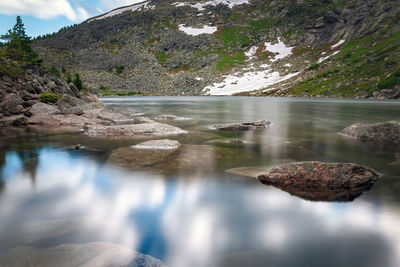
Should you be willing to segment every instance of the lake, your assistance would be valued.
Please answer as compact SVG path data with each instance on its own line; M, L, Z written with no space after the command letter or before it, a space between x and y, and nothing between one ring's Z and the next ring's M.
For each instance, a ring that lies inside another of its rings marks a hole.
M342 129L356 122L381 122L400 118L400 101L384 101L268 98L217 97L116 97L101 99L105 104L115 107L123 107L152 118L162 114L172 114L184 118L169 123L188 131L188 135L175 138L187 149L187 153L173 156L151 166L135 169L117 167L107 161L109 154L116 148L135 144L144 140L106 140L87 137L81 133L29 132L21 134L13 131L1 132L0 147L0 258L9 255L20 255L22 249L27 247L51 253L51 249L61 244L83 244L91 242L112 242L159 259L170 267L203 266L369 266L392 267L400 266L400 146L364 143L340 134ZM279 165L286 162L310 160L357 163L374 169L383 176L373 187L352 201L332 202L306 200L276 188L261 184L257 179L229 174L226 170L239 167ZM216 132L212 127L216 124L262 120L270 120L273 124L265 131L232 133ZM76 151L72 148L77 144L85 145L89 150ZM228 141L242 139L245 144L236 144Z

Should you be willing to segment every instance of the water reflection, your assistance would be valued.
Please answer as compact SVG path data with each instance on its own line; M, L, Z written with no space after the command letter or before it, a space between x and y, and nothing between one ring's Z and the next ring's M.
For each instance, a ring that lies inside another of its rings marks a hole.
M167 180L160 176L137 172L133 173L102 166L88 159L80 159L68 153L44 148L37 151L38 163L36 185L32 191L31 172L23 170L24 160L16 153L7 153L3 174L8 188L1 196L0 205L1 250L24 244L37 247L46 248L69 242L77 243L82 242L105 241L114 242L159 258L171 266L291 266L300 262L300 266L394 266L400 254L400 232L397 226L399 211L389 206L362 201L349 205L334 203L311 203L288 195L276 189L260 187L256 181L243 180L235 183L228 179ZM52 231L42 231L49 227Z
M209 133L214 140L216 133L207 128L213 124L270 119L274 125L262 133L247 132L242 134L219 135L219 138L238 138L251 142L253 146L215 145L206 144L204 136L180 140L185 144L193 147L151 167L134 171L104 164L112 150L135 143L125 141L99 142L78 134L35 136L21 138L6 142L1 140L0 163L2 184L0 196L0 259L13 248L20 249L25 246L49 250L59 245L68 243L111 242L160 259L169 266L375 266L394 267L400 265L400 207L398 171L395 154L398 149L372 148L335 134L341 129L359 119L358 115L348 114L348 103L321 103L239 98L207 98L207 100L195 98L140 98L136 101L123 99L122 105L156 115L169 113L195 118L199 123L186 126L185 130ZM383 173L384 177L370 190L352 202L342 203L313 202L304 200L275 188L264 186L254 179L234 177L223 173L226 169L243 166L273 165L288 160L312 160L349 161L372 167ZM352 105L351 110L358 114L368 110L383 109L387 114L377 111L371 120L390 119L400 114L392 106L376 107L368 104ZM98 152L82 153L66 149L77 143L98 149ZM114 100L114 105L122 104Z

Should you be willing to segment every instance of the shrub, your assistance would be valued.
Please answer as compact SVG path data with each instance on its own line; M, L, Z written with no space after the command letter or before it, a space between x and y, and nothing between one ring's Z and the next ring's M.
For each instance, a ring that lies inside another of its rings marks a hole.
M121 65L120 66L116 66L116 73L119 74L120 74L124 71L125 67L126 66Z
M315 70L319 69L320 65L318 63L314 63L307 69L310 70Z
M50 93L44 93L39 96L39 97L41 101L41 102L48 103L53 103L53 104L57 103L57 102L60 98L60 96L56 94Z
M79 89L77 90L82 90L83 88L83 84L81 78L80 80L80 76L77 72L75 75L75 79L73 80L73 84Z
M49 71L54 75L58 77L60 77L60 75L59 71L56 67L52 66Z
M66 73L66 71L67 71L65 67L63 65L62 69L62 73Z
M400 85L400 68L397 68L390 76L380 81L377 86L379 90L386 89L391 89L395 87L396 85Z

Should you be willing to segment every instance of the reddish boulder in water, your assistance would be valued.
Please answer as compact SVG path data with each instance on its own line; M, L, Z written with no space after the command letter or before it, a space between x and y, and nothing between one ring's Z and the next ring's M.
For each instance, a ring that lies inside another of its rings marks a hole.
M261 182L268 185L272 185L299 197L310 200L323 201L351 201L360 195L365 191L370 189L376 180L381 176L373 170L369 168L350 163L326 163L313 161L311 162L298 162L286 164L273 168L266 174L259 175L258 178Z

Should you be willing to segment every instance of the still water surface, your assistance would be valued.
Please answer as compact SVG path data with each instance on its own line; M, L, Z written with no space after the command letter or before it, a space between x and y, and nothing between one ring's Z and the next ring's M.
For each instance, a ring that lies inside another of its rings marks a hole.
M134 98L104 98L104 102L111 106L128 108L152 118L164 113L193 118L170 123L189 131L188 137L175 138L183 144L191 145L193 156L183 158L179 156L154 166L136 170L118 168L106 162L109 153L115 148L135 144L140 140L102 140L87 137L80 133L53 133L7 134L0 136L0 253L5 256L11 248L27 246L45 250L66 243L113 242L159 259L170 267L203 266L363 266L400 267L400 148L393 145L376 145L360 142L339 134L340 130L355 122L380 122L400 118L400 103L388 101L321 100L299 99L214 97L138 97ZM302 199L270 186L263 185L255 179L230 175L224 170L246 166L269 166L285 162L306 160L358 163L373 168L384 176L372 188L351 202L314 202ZM250 121L270 119L273 126L263 132L217 133L210 128L213 124ZM77 152L70 148L77 143L90 147L91 151ZM247 141L246 145L235 145L224 142L228 137Z

